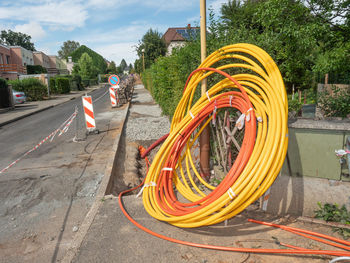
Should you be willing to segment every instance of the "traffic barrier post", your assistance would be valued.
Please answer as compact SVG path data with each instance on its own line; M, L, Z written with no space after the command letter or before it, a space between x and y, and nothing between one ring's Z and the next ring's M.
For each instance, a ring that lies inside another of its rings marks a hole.
M87 133L88 134L93 133L91 132L99 133L98 129L96 129L96 126L94 114L92 100L91 96L83 96L82 99L83 103L84 113L86 123Z

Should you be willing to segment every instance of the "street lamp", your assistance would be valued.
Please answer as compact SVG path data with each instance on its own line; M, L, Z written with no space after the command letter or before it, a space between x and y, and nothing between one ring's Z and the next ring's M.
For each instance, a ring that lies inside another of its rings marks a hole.
M143 71L145 71L145 64L144 55L145 49L144 48L141 50L142 52L143 66Z

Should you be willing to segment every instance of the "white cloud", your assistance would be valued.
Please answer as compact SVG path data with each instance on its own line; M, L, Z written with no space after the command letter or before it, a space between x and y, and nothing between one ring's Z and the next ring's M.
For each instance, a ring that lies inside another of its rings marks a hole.
M224 4L228 3L228 0L212 0L214 1L209 1L209 2L208 6L212 8L215 14L218 15L220 13L221 7Z
M114 7L116 11L122 7L128 6L132 8L143 6L146 7L153 7L155 12L164 11L168 10L174 12L188 9L199 2L198 0L127 0L129 1L121 0L90 0L87 2L87 6L104 8L109 7Z
M51 52L51 48L47 46L38 46L40 47L36 47L36 49L46 54L47 55L56 55Z
M150 28L158 30L160 33L164 33L167 27L163 25L152 25L148 23L136 22L138 23L131 23L130 25L119 27L114 30L102 31L104 32L98 31L90 31L88 35L83 36L79 37L79 41L83 43L104 43L119 42L134 42L136 45L138 42L146 32ZM144 24L148 24L147 28Z
M93 48L96 52L100 54L105 58L112 62L112 60L117 64L115 65L119 65L122 59L125 59L127 63L128 64L132 63L132 65L137 57L137 56L134 45L136 45L132 42L128 42L130 43L121 43L111 44L101 45Z
M54 26L58 27L62 29L66 28L79 27L83 26L85 22L88 17L88 13L84 6L80 2L67 0L63 1L58 1L48 0L43 3L35 4L26 4L20 5L2 6L0 9L0 19L4 19L22 21L29 22L27 21L35 22L46 25Z
M31 36L33 41L36 41L43 38L45 35L46 37L46 33L39 23L35 22L29 22L31 23L21 25L17 25L14 27L14 31L24 33Z

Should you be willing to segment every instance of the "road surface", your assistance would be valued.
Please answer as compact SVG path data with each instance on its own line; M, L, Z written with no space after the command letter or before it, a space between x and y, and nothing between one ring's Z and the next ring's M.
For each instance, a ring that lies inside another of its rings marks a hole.
M66 133L60 136L55 136L52 142L47 141L37 149L26 156L15 165L0 175L0 262L55 262L62 258L65 252L94 200L95 195L103 176L106 157L103 152L112 146L116 133L120 132L117 125L124 120L119 115L123 108L111 109L108 88L104 87L91 93L94 104L94 109L97 127L101 133L86 136L84 119L81 98L76 99L28 117L0 128L0 170L21 156L36 145L55 130L72 115L76 107L78 108L78 126L75 119ZM72 141L76 134L80 140L76 142Z

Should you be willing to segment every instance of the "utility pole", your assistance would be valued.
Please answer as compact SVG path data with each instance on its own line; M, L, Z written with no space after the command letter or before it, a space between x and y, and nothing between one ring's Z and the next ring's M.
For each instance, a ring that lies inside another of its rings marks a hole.
M205 180L209 180L210 172L210 167L209 163L210 159L210 128L209 123L202 132L200 136L200 165L201 175ZM200 0L200 29L201 51L201 62L205 61L206 55L206 0ZM207 79L203 79L201 83L201 96L205 95L207 88Z
M145 50L143 47L142 51L142 55L143 65L143 71L145 71L145 65L144 54Z

